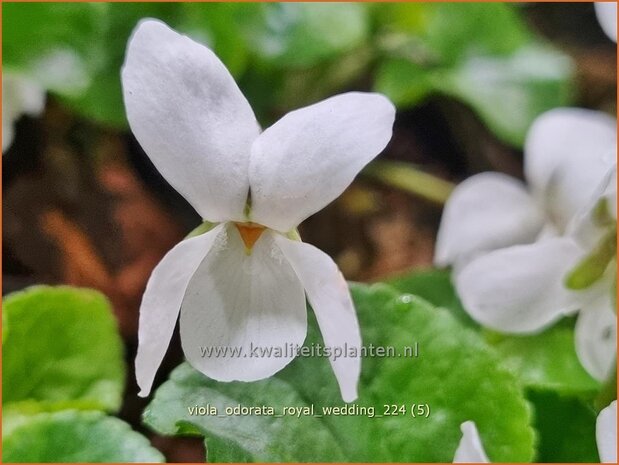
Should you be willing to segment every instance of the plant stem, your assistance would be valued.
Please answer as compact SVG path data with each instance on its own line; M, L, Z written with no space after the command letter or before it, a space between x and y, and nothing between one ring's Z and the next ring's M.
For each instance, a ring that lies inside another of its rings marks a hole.
M373 162L364 169L362 174L369 178L376 180L384 184L400 189L438 204L444 204L451 193L455 185L452 183L420 170L410 163L381 160Z

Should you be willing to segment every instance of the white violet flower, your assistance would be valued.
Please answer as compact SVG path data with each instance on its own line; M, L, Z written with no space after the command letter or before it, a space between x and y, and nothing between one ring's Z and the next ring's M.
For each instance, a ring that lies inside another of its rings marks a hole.
M534 333L542 330L563 316L580 310L576 331L576 348L583 366L596 378L605 379L615 359L616 321L610 281L615 280L615 251L607 247L614 242L616 210L616 189L612 175L616 168L616 120L600 112L577 109L556 109L542 115L535 121L526 139L524 168L527 185L516 179L500 173L482 173L468 178L457 187L445 206L437 240L435 263L440 266L453 265L455 285L465 308L476 321L495 330L511 333ZM591 282L567 287L582 262L586 263L601 245L605 254L603 267ZM604 197L607 218L601 227L587 227Z
M45 92L39 85L28 78L19 74L11 72L5 72L2 76L2 152L6 151L12 143L14 135L14 125L22 115L36 116L43 111L45 102Z
M176 32L157 20L140 21L129 41L122 76L124 98L131 129L151 160L171 185L185 197L206 221L218 224L208 232L182 241L163 258L151 275L141 304L136 374L142 397L148 395L157 369L165 353L180 311L180 331L183 350L191 365L213 379L251 381L269 377L287 365L296 354L282 352L253 357L252 348L277 349L302 345L307 331L305 293L313 307L326 347L360 348L360 331L348 287L335 263L325 253L295 237L296 225L340 195L360 170L382 150L390 140L396 110L389 100L379 94L350 92L289 113L262 132L252 110L226 68L211 50ZM345 402L357 398L360 356L329 358ZM241 348L243 356L229 352L215 356L204 356L204 347Z
M602 463L617 463L617 435L616 431L617 421L617 401L615 400L601 411L597 417L596 426L596 439L600 459ZM467 421L461 424L460 428L462 432L462 436L454 456L453 463L490 463L484 448L478 431L476 425L473 421Z

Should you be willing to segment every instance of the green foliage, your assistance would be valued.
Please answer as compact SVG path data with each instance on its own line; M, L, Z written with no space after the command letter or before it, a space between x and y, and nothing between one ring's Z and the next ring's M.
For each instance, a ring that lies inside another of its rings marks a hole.
M243 15L243 32L248 45L254 54L265 61L285 67L308 67L334 55L348 52L366 38L368 31L368 24L365 6L354 3L333 4L329 3L266 3L253 6L249 13Z
M8 463L15 462L38 463L52 462L57 463L86 462L163 462L164 458L156 449L152 448L146 438L132 430L129 425L116 418L104 416L103 412L66 410L58 412L37 414L22 422L15 422L14 426L3 431L3 462Z
M437 307L442 307L447 309L464 325L474 328L479 328L479 326L468 314L463 307L451 282L451 274L448 270L428 269L398 276L389 280L388 283L400 292L412 294L421 297Z
M373 5L349 3L267 3L263 4L191 3L9 4L4 7L3 62L7 69L30 75L83 115L105 125L122 128L127 126L119 79L128 37L139 20L148 17L156 18L212 48L236 77L263 122L270 123L274 117L293 108L311 103L369 77L377 90L386 94L401 108L414 105L434 93L445 94L467 103L498 137L511 144L520 145L532 120L543 111L569 103L572 71L570 60L558 51L540 43L528 29L514 7L504 4L411 3ZM51 63L62 61L66 64L51 72Z
M209 461L220 461L222 455L228 459L262 461L338 461L344 458L338 442L325 423L313 417L303 416L299 418L288 416L279 418L256 415L220 417L207 415L192 415L188 409L197 406L216 406L220 414L224 415L224 409L239 404L247 406L272 406L279 411L285 406L307 406L307 402L290 384L278 378L272 378L249 384L236 382L226 384L209 381L200 373L194 370L186 363L174 370L169 380L159 388L153 401L144 413L145 422L162 434L173 435L180 431L185 434L196 433L205 436ZM301 440L311 434L311 440ZM186 425L192 425L194 429L188 429Z
M502 356L505 365L518 375L524 385L530 388L543 391L551 391L567 395L575 395L592 397L600 388L600 384L587 373L582 366L575 351L573 325L565 324L559 324L539 334L526 336L499 336L493 345Z
M2 446L4 462L137 462L163 461L161 454L150 446L147 439L131 430L130 426L116 418L106 416L105 411L114 412L119 410L124 386L125 368L121 339L117 331L116 322L107 299L96 291L65 286L60 287L36 286L3 298L3 374L2 378L3 426Z
M302 358L295 361L274 378L254 383L219 383L208 379L185 364L180 366L158 390L144 414L145 422L161 434L199 434L205 436L210 461L223 457L229 460L311 461L332 460L361 461L451 461L460 437L459 425L466 420L476 421L490 457L497 461L527 461L533 457L533 432L529 425L530 413L517 381L509 372L501 368L495 355L476 334L460 325L446 310L436 308L416 297L400 294L386 285L365 286L353 285L352 290L359 316L364 345L391 346L402 355L405 347L418 342L420 357L364 358L359 400L352 406L373 407L376 415L384 415L385 405L404 405L408 413L381 417L325 415L321 416L281 417L270 415L228 416L223 412L226 406L272 406L278 414L284 406L314 406L314 414L323 414L322 407L344 406L328 360L321 358ZM205 407L207 403L217 406L222 417L190 414L189 407ZM413 418L410 414L412 403L430 405L430 416ZM312 318L306 344L320 343L319 332Z
M427 3L413 7L406 4L390 5L383 18L384 27L390 30L389 40L385 42L386 56L377 73L375 89L389 96L400 107L412 106L434 93L446 94L469 104L493 132L506 142L515 145L522 145L528 128L536 116L549 109L568 104L571 93L572 66L568 57L546 45L540 43L527 29L510 4L475 4Z
M535 460L542 463L547 462L595 463L599 462L596 440L596 413L591 407L577 398L565 397L549 392L531 392L529 396L534 408L535 426L539 434L538 454Z
M57 402L76 402L109 411L119 410L124 386L124 365L121 340L118 334L115 320L107 300L96 291L66 287L51 287L39 286L5 297L3 305L4 326L6 333L3 343L3 403L32 400L49 404Z
M86 90L91 83L93 73L101 64L102 49L99 39L105 27L101 17L106 5L93 3L72 4L68 3L8 3L3 5L2 55L3 65L6 70L24 73L47 89L67 95L76 95Z

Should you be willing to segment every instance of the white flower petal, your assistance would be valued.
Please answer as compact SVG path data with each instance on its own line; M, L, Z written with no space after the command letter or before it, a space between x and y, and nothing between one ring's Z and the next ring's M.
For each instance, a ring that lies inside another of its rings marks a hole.
M597 18L600 25L608 37L615 42L617 42L617 1L611 2L596 2L594 5Z
M535 196L545 203L547 212L555 222L560 230L564 229L572 217L590 202L592 196L615 159L616 133L616 119L598 111L570 108L560 108L545 113L536 119L527 136L525 147L525 174Z
M575 341L576 351L583 366L593 377L601 381L606 380L616 359L616 315L612 308L611 290L610 286L601 289L598 298L584 305L579 313L575 329Z
M461 424L460 428L463 434L454 456L453 463L490 463L482 444L478 431L474 422L472 421L467 421Z
M261 134L252 147L250 166L250 181L252 206L251 220L283 232L289 231L306 218L324 207L342 193L362 168L385 148L391 137L395 111L391 101L379 94L351 92L333 97L313 105L289 113Z
M276 242L293 268L304 287L317 319L325 345L333 351L340 349L346 356L336 358L331 356L329 359L339 384L342 397L345 402L353 402L357 397L357 384L359 379L361 364L360 354L361 346L361 337L356 313L347 284L337 266L329 256L312 245L288 239L282 236L276 236ZM355 349L358 356L352 356L348 349Z
M529 333L539 331L563 315L576 310L578 305L573 296L563 285L564 276L581 252L572 240L565 238L554 238L528 245L515 246L491 252L475 259L463 268L455 277L455 283L460 297L467 312L477 321L486 326L499 331L517 333Z
M223 232L223 225L219 225L205 234L182 241L169 251L155 268L150 277L143 296L140 311L138 340L139 344L135 363L137 382L141 389L139 396L147 396L150 391L155 374L165 354L173 332L186 288L192 276L213 245L218 235Z
M480 252L486 252L507 246L532 242L540 232L544 223L543 214L527 191L523 183L512 177L498 173L487 172L472 176L458 185L451 195L444 208L436 244L435 261L436 266L444 266L462 264Z
M130 39L122 72L123 92L128 119L133 133L157 168L170 184L183 195L204 218L212 222L244 219L243 213L249 188L248 171L251 144L259 133L259 127L250 106L225 67L210 49L174 31L160 21L146 20L140 22Z
M239 232L233 225L228 225L226 240L214 246L191 280L182 304L180 320L181 341L185 355L192 366L211 378L222 381L253 381L271 376L286 366L296 356L296 347L302 345L307 331L307 309L302 285L273 239L274 232L265 231L254 245L251 254L247 254ZM210 348L215 351L208 356L201 348ZM227 351L218 354L217 348Z
M615 400L600 412L597 418L596 425L596 436L599 455L602 463L617 463L617 401Z
M572 220L568 226L566 233L573 237L585 251L590 252L608 231L608 227L596 224L595 217L595 213L600 201L605 201L608 209L608 214L615 219L617 218L617 190L616 163L611 167L593 196L589 204L582 209Z

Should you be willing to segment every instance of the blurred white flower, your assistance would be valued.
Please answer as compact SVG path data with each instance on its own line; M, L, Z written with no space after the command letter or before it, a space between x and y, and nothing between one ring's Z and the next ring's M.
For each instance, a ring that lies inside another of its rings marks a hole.
M209 49L176 32L157 20L140 21L129 42L122 74L124 99L131 129L156 167L208 222L220 224L204 234L182 241L163 258L150 277L141 306L136 374L142 395L148 395L157 369L167 349L180 310L181 343L187 359L195 368L214 379L251 381L271 376L293 360L294 353L251 356L252 347L281 349L302 344L307 332L305 292L314 310L326 346L360 348L360 335L356 315L346 283L333 260L315 247L292 239L295 226L339 196L365 164L382 151L390 139L396 109L382 94L346 93L290 113L262 132L252 110L223 63ZM361 361L358 356L330 359L345 402L355 400ZM204 347L242 348L242 356L229 352L215 356L204 356Z
M617 421L617 401L613 401L610 405L605 408L599 413L596 423L596 437L599 456L602 463L617 463L617 435L616 431ZM473 421L466 421L460 425L462 436L454 456L453 463L490 463L485 451L475 424Z
M512 333L529 333L538 332L563 316L581 310L576 330L577 350L584 367L599 380L605 377L614 360L616 325L608 280L601 279L577 291L567 289L565 282L576 265L591 254L590 244L598 245L602 233L587 226L583 218L590 217L601 194L600 185L610 185L608 180L616 166L616 120L599 112L575 109L556 109L538 117L526 139L524 167L528 186L514 178L499 173L483 173L467 179L456 188L445 207L438 236L435 261L438 266L453 265L455 285L466 309L475 320L495 330ZM616 198L616 188L614 193L605 191L607 196Z
M596 16L600 25L608 37L615 42L617 42L617 1L611 2L598 2L594 3Z
M453 463L490 463L483 446L475 423L472 421L467 421L461 424L460 428L462 432L462 436L454 456Z
M617 401L615 400L600 412L597 418L596 425L596 438L599 455L602 463L617 463Z
M2 153L6 151L12 142L14 135L14 125L22 115L36 116L42 112L45 104L45 91L38 84L23 76L12 72L5 72L2 76Z

